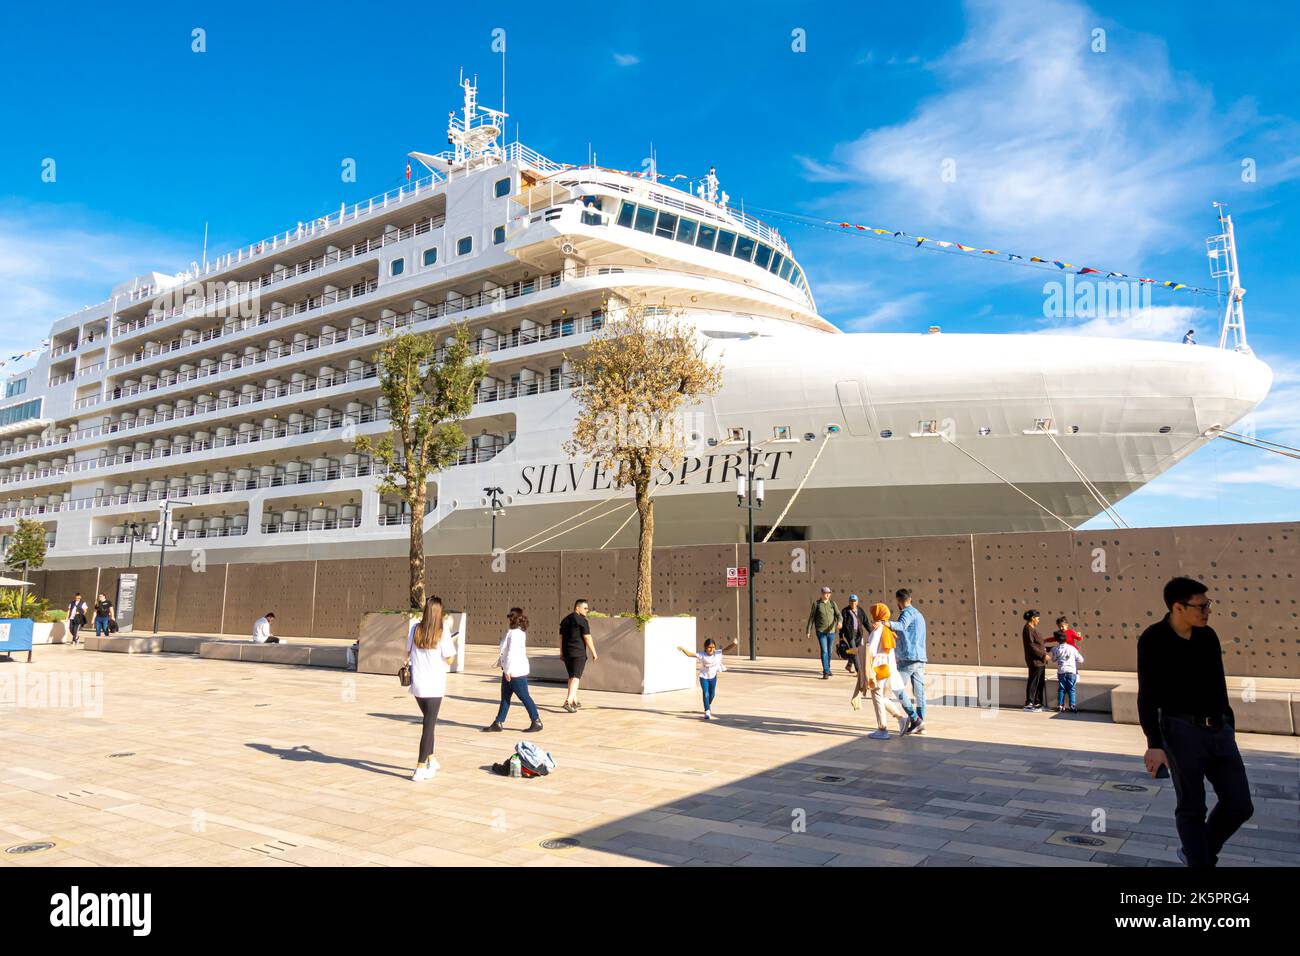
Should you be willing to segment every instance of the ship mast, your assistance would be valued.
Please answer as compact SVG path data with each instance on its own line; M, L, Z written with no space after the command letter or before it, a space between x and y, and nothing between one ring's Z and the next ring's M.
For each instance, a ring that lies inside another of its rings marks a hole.
M1240 285L1234 227L1230 216L1226 214L1226 205L1217 201L1212 204L1218 211L1222 233L1206 240L1211 276L1215 278L1226 278L1228 282L1228 301L1221 327L1219 347L1226 350L1231 335L1234 351L1252 353L1247 341L1242 301L1246 290Z

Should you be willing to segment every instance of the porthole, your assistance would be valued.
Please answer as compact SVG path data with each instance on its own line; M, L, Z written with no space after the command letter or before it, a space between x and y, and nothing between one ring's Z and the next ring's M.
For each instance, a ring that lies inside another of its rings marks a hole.
M979 436L988 436L991 432L991 428L987 426L981 426L978 430Z
M892 437L892 430L888 429L882 429L879 436L883 439L887 439Z
M1165 425L1159 428L1159 433L1164 434L1169 434L1172 430L1171 426Z

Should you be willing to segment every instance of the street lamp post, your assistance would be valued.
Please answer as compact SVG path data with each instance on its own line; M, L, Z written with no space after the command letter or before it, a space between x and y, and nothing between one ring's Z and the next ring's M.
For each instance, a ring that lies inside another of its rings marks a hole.
M160 548L160 559L155 591L155 605L154 610L153 633L157 634L159 630L160 598L162 589L165 553L168 540L174 530L171 520L171 507L177 508L190 506L192 502L183 502L170 499L164 499L159 503L160 521L155 531Z
M496 549L496 520L499 515L504 515L505 511L499 496L504 493L501 487L491 486L483 489L486 496L489 500L491 519L491 539L490 552L494 554Z
M134 541L140 536L138 523L132 522L129 526L129 531L130 535L129 539L128 570L132 569Z
M745 472L738 477L738 506L747 509L748 543L748 559L747 588L749 595L749 660L756 661L756 614L755 577L762 564L754 559L754 510L762 508L764 496L764 480L755 475L758 468L754 463L751 431L746 431L746 445Z

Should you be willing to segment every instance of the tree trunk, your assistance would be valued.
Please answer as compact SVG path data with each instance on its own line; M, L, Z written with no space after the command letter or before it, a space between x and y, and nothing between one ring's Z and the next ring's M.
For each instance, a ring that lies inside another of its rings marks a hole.
M412 609L423 610L425 598L424 578L425 574L425 560L423 542L423 521L425 513L425 494L421 492L410 499L411 515L409 546L409 598Z
M639 515L638 566L635 605L635 613L640 616L649 616L652 612L652 567L654 526L653 521L653 502L649 493L649 482L636 485L636 502Z

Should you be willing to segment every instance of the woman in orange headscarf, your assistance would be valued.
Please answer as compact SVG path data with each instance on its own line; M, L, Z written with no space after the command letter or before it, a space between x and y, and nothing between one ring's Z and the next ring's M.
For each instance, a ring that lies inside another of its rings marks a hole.
M868 639L859 646L858 683L853 702L856 709L859 697L870 694L876 716L877 730L869 735L873 739L890 739L885 714L899 719L899 733L905 736L919 721L919 717L904 694L904 684L898 672L895 650L896 640L893 630L889 625L890 611L887 605L877 602L868 610L872 628ZM901 704L890 697L888 693L891 689L902 699Z

